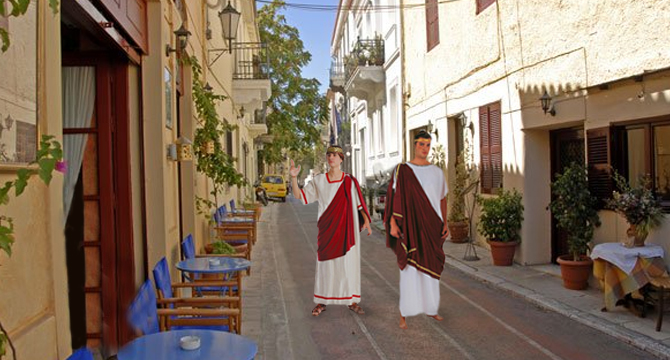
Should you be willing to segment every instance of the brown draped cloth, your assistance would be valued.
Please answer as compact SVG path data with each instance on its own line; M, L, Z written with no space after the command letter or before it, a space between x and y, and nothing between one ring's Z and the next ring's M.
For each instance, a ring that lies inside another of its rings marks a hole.
M317 252L319 261L324 261L334 259L345 255L351 247L355 245L355 239L353 213L353 202L351 189L352 185L356 187L358 196L361 204L358 208L363 210L365 215L370 219L368 211L357 180L351 176L345 173L342 183L333 199L318 221L318 248ZM359 233L364 223L363 214L358 210L359 224Z
M399 268L404 269L408 264L413 266L419 271L439 280L444 267L445 255L442 247L444 242L441 236L443 223L426 196L422 186L409 166L401 163L396 169L396 175L390 180L387 192L387 201L385 207L385 223L387 246L395 252ZM401 234L401 239L391 236L390 220L393 216L395 218ZM396 189L392 189L395 181Z

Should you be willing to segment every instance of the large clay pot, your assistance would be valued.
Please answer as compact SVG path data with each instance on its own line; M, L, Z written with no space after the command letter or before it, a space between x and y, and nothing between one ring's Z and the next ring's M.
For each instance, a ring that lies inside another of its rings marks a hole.
M456 243L463 243L468 240L469 230L468 222L449 222L447 224L450 234L450 238L451 242Z
M493 264L497 266L510 266L513 264L513 260L516 248L519 242L518 241L510 242L504 242L492 240L487 241L491 248L491 252Z
M563 255L556 258L561 267L561 274L563 279L564 287L573 290L582 290L587 288L590 275L592 272L593 260L587 256L583 255L578 261L574 261L572 255Z

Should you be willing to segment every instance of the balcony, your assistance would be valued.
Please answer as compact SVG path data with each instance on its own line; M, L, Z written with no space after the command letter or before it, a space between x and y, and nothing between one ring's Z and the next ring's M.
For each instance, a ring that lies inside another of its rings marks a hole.
M359 39L350 54L344 57L345 89L349 95L368 101L369 96L383 90L385 78L385 73L383 67L385 61L384 56L384 41L379 37L372 39Z
M267 45L263 43L233 43L232 52L234 62L233 79L233 100L236 104L245 106L249 109L261 109L263 101L267 101L271 93L271 83L269 79L269 61L267 49Z
M337 92L344 93L344 87L346 79L344 65L344 63L340 61L336 61L331 63L330 74L330 87L332 91Z
M263 104L263 107L254 111L253 113L252 122L248 126L249 132L251 138L255 138L259 136L264 135L268 133L268 129L266 123L266 114L267 108L265 104Z

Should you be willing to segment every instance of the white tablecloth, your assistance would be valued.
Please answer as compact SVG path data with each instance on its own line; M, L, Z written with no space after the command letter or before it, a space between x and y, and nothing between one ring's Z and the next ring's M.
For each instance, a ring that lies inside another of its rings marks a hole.
M655 257L664 257L664 251L661 246L653 244L647 244L643 247L638 247L628 248L619 243L604 243L595 246L590 256L594 260L599 258L607 261L615 265L627 274L631 273L636 263L638 257L650 258Z

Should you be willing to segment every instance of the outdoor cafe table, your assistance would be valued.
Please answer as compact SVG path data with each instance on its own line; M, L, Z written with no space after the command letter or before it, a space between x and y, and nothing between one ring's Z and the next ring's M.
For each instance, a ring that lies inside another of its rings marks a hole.
M632 293L643 288L649 281L649 276L661 276L666 273L664 258L664 251L661 246L650 244L640 247L627 248L620 243L603 243L594 247L590 257L594 260L594 276L599 280L604 293L605 308L602 310L613 310L620 299L628 299Z
M176 264L176 268L187 274L222 274L227 275L239 271L245 270L251 266L251 261L241 258L219 257L214 257L210 258L206 257L198 257L184 260ZM210 265L209 259L216 259L220 261L219 265Z
M156 333L139 337L121 348L117 356L119 360L189 360L193 359L204 360L248 360L253 359L257 352L258 348L255 342L245 337L222 331L206 330L197 330L174 330ZM185 350L180 347L180 339L185 336L199 336L201 343L200 348L193 350Z

